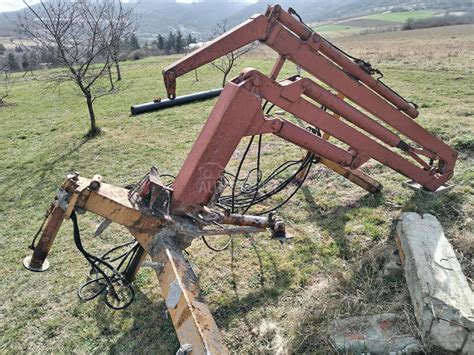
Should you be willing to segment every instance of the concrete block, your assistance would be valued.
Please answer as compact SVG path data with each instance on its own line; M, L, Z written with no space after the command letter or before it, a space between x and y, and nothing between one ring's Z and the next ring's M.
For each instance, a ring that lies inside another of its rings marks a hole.
M331 335L331 340L338 351L346 352L365 353L384 354L389 353L406 354L415 353L421 351L421 347L415 337L405 331L406 325L394 314L383 314L367 316L349 317L333 321L329 328Z
M429 214L420 215L416 213L403 213L397 225L397 243L404 268L404 272L415 313L420 329L431 341L435 345L450 351L458 351L469 354L474 354L474 340L471 333L474 329L474 297L451 245L445 236L442 226L436 218Z

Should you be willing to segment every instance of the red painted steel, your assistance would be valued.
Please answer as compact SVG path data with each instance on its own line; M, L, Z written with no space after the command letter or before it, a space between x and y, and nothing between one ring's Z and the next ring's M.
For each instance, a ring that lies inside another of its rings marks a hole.
M245 87L251 92L253 89L253 81L258 77L260 92L263 98L275 104L286 111L321 129L325 132L349 145L364 157L365 156L371 157L419 183L424 186L437 188L444 179L433 175L434 172L427 171L415 165L386 147L341 121L334 120L332 116L310 102L300 97L292 102L282 96L284 87L255 70L246 72L246 77L253 78L246 81ZM358 164L357 156L352 163L356 168Z
M268 77L251 68L242 71L241 75L226 86L174 184L173 210L185 210L191 205L206 205L220 176L242 137L262 133L272 133L342 166L356 169L372 158L410 178L430 190L436 190L452 176L457 154L454 150L424 129L413 120L418 114L416 108L385 85L374 78L356 62L275 4L269 7L265 15L257 15L203 47L163 70L168 96L173 98L176 90L176 78L192 70L256 40L261 41L280 54ZM344 150L285 120L277 118L265 118L261 108L262 98L291 113L348 145L350 149ZM286 59L293 62L347 98L351 102L345 102L330 91L309 78L292 77L279 83L275 81ZM319 103L345 120L334 120L331 115L308 100L304 96ZM408 160L395 152L394 147L399 148L407 154ZM430 157L435 164L430 165L419 156ZM418 144L420 148L411 145L410 141ZM362 112L358 106L368 112ZM380 121L390 126L386 127Z
M434 152L445 162L441 167L447 171L452 170L455 165L448 162L456 160L457 154L440 140L434 137L414 122L390 103L379 96L380 92L374 92L365 85L347 74L348 69L341 70L340 66L319 53L322 42L313 35L306 41L300 37L306 38L308 29L295 20L291 23L299 25L299 36L296 35L278 21L279 18L293 17L277 6L270 6L266 15L257 15L203 47L192 53L165 69L163 73L169 97L175 95L176 78L225 54L254 41L259 40L278 52L287 59L293 62L346 96L350 100L368 111L376 117L384 121L427 150ZM402 99L395 93L396 98L391 97L393 102ZM405 105L411 106L408 102L404 101ZM290 20L283 20L288 24ZM340 52L336 50L340 55L345 56Z
M353 107L325 89L316 83L308 79L302 79L290 80L286 82L279 82L283 85L294 85L299 83L304 89L303 93L309 97L315 100L327 108L343 117L347 120L353 123L369 133L393 147L396 147L400 142L400 138L392 132Z
M333 88L342 93L352 101L387 123L415 142L429 150L436 152L444 161L452 161L454 152L451 148L425 130L414 121L398 110L364 85L349 76L327 59L313 50L309 45L303 43L297 38L286 30L281 25L277 24L273 28L281 28L279 35L275 38L273 43L267 43L271 47L279 52L286 50L292 52L290 60L298 64L305 70L314 75Z
M387 100L410 116L416 118L419 114L415 107L402 98L385 85L375 79L358 65L322 37L297 20L287 12L280 9L278 20L282 24L297 34L302 39L306 41L311 38L311 42L315 43L319 51L333 61L343 68ZM275 6L275 10L279 7Z
M254 116L258 113L263 121L259 98L244 90L240 90L236 84L230 83L226 85L208 119L183 165L173 185L174 192L172 202L172 209L177 210L190 205L206 205L214 190L216 182L221 175L240 141L245 135L254 120Z

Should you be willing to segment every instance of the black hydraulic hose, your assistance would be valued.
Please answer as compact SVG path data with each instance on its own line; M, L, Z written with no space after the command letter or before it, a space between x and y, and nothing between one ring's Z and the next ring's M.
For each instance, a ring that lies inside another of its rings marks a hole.
M108 252L104 254L104 258L100 258L89 253L85 249L82 243L76 213L73 211L70 218L73 223L73 232L75 245L89 263L91 267L91 271L100 276L86 282L77 291L78 297L83 300L90 300L95 298L106 291L105 303L109 307L116 310L124 309L130 305L135 300L135 292L132 286L125 280L120 272L111 264L105 260L110 253L120 248L132 244L129 242L114 248ZM127 287L130 291L130 295L124 304L117 306L108 301L107 296L110 294L116 300L120 302L123 300L119 298L114 286L114 281ZM92 296L85 296L81 293L86 287L96 282L100 287ZM120 263L119 268L130 254L134 254L137 248L137 245L121 256L125 256ZM113 276L109 277L101 268L99 264L103 265L113 272ZM118 258L115 258L111 261L118 260Z

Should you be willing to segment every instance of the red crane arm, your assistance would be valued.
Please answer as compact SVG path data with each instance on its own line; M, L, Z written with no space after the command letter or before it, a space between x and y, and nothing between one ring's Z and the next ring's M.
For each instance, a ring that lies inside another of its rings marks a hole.
M346 167L356 169L372 158L408 177L430 190L435 190L443 184L452 176L453 159L443 165L443 169L423 165L405 158L398 154L388 146L403 146L402 140L385 128L348 105L342 106L349 111L346 116L357 112L356 119L347 121L353 123L359 120L358 127L363 126L386 145L382 144L345 122L336 120L329 114L308 99L315 99L316 84L309 79L291 78L278 83L254 69L246 69L241 75L226 85L177 177L173 185L172 208L174 212L183 212L208 203L226 166L242 138L251 135L271 133L320 156ZM300 127L284 119L264 115L262 108L262 100L268 101L310 124L321 129L350 146L347 151ZM332 100L341 100L333 95Z
M258 40L278 52L279 56L269 77L251 69L244 71L238 78L227 84L174 184L174 208L181 209L188 205L205 205L212 194L216 183L242 137L262 133L273 133L326 159L327 166L362 186L371 184L368 176L357 169L368 160L372 158L410 178L429 190L436 190L452 176L457 154L453 149L427 131L412 119L418 116L416 108L387 86L372 76L375 71L367 63L350 56L327 41L280 7L270 5L265 15L257 15L165 69L163 73L168 96L174 99L176 88L176 78L239 48ZM261 107L262 98L269 101L348 145L349 149L345 150L287 121L264 116ZM280 82L275 81L286 59L291 61L349 100L349 102L309 78L292 77ZM334 113L331 115L312 103L308 98L317 102ZM391 149L396 147L408 155L408 160ZM332 115L342 116L343 121L335 120ZM355 181L355 174L363 183Z
M321 68L315 71L310 68L306 68L308 61L316 60L325 67L332 62L320 56L322 54L333 61L332 71L340 67L390 102L399 109L414 118L418 116L418 112L414 106L406 101L383 83L375 79L359 65L352 61L349 57L319 35L297 20L278 5L269 6L265 15L255 15L250 19L163 70L163 74L169 99L175 98L176 84L176 78L187 73L220 57L257 40L269 46L287 59L304 68L314 75L318 72L328 68ZM294 55L303 44L313 53L309 57L301 58ZM337 82L339 78L330 79L331 75L328 73L320 79L337 89L337 87L330 84ZM349 97L348 92L341 91ZM347 78L342 80L347 84Z

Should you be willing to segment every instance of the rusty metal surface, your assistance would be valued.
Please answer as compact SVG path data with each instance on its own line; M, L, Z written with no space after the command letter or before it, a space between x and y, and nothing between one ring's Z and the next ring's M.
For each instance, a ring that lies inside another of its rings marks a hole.
M180 252L188 246L193 239L205 234L228 234L230 229L207 229L215 221L240 227L233 228L232 232L246 233L263 231L267 228L285 232L281 220L276 222L266 217L259 217L235 215L226 215L208 208L200 212L200 220L185 216L158 217L145 208L130 200L128 190L101 182L98 186L90 185L94 180L76 176L67 178L62 188L65 192L65 199L69 204L61 204L57 199L43 230L40 240L34 249L33 256L25 258L24 265L32 271L45 271L49 265L46 258L67 211L77 209L92 212L128 228L141 247L124 273L125 279L131 282L148 254L151 258L160 283L161 292L167 306L181 346L189 345L193 354L223 354L228 353L219 330L199 290L197 279L189 264ZM152 180L156 181L156 176L151 176ZM148 194L153 195L152 188ZM207 220L202 216L206 215Z
M278 19L280 23L298 35L301 39L310 43L323 54L341 67L387 100L399 109L405 112L409 115L414 118L418 116L418 112L415 107L399 96L381 82L375 79L358 65L322 37L307 27L292 16L287 12L278 8L279 15ZM279 7L277 4L275 8Z
M329 160L324 158L319 158L320 162L335 172L368 191L374 193L380 192L383 188L382 184L372 178L368 175L359 170L354 170L343 167Z
M49 217L43 230L39 241L35 248L29 264L31 268L41 268L49 252L57 234L61 226L65 216L65 212L60 206L56 206L53 210Z
M332 116L310 102L301 97L299 97L292 102L286 97L281 97L285 87L255 70L247 70L245 71L244 80L240 85L244 85L249 91L253 90L253 83L257 76L259 84L258 88L262 97L290 113L319 128L352 147L348 152L355 153L354 160L351 164L351 168L359 166L366 161L368 157L374 159L406 176L411 178L430 190L435 190L452 176L452 171L436 171L436 167L433 167L432 171L428 171L422 166L418 166L370 137L364 134L341 121L334 120ZM447 165L454 166L455 159L451 156ZM429 133L419 126L413 120L409 120L415 125L433 138ZM328 158L342 165L347 165L333 158ZM442 142L441 147L447 147L455 155L454 151ZM287 125L286 121L283 126Z
M174 191L171 206L174 211L186 210L191 205L206 205L211 197L217 182L238 145L241 139L247 132L251 124L255 122L254 117L258 112L263 121L259 98L246 90L242 90L237 85L230 83L223 90L218 101L191 150L173 184Z
M224 354L228 353L221 334L200 292L197 278L190 265L183 256L180 248L175 242L175 230L164 229L154 236L154 243L149 252L152 261L163 266L156 271L160 284L160 288L179 340L181 344L191 344L192 354Z
M39 242L35 248L32 256L25 259L24 266L33 271L45 271L49 265L46 258L67 211L78 209L91 212L106 218L107 223L114 222L127 227L141 246L123 274L127 282L132 282L145 259L149 254L160 283L160 289L168 309L179 340L182 346L189 345L193 354L224 354L228 352L225 346L220 332L199 290L197 278L181 251L190 245L192 239L205 235L244 233L254 233L264 231L268 228L274 234L281 235L284 239L284 223L273 216L265 217L226 214L206 207L189 216L169 215L156 215L149 207L131 198L129 190L107 184L96 177L92 180L76 175L65 180L46 222ZM150 182L163 187L155 170L142 182L145 187ZM146 192L151 198L156 194L151 186ZM221 224L235 226L227 229ZM141 188L139 193L146 193ZM216 229L215 224L221 226Z
M313 52L321 52L330 59L321 64L330 64L332 68L336 69L340 66L372 90L383 97L393 105L414 118L418 116L418 112L415 107L390 89L384 84L377 80L333 46L322 37L305 26L278 5L269 7L265 15L257 15L233 29L163 70L163 74L169 98L175 97L176 83L176 78L198 67L208 63L222 56L257 40L270 46L282 55L286 56L297 65L304 67L301 63L308 62L310 55L300 61L293 55L298 51L298 46L295 41L287 41L292 38L300 43L308 46ZM339 75L333 80L328 80L334 83L343 76ZM317 53L313 56L318 59L324 58ZM327 67L322 67L319 69L322 73ZM330 75L323 76L328 79ZM342 91L349 97L353 97ZM344 75L346 81L348 76ZM314 71L309 71L314 75Z
M280 122L274 134L336 164L328 163L341 175L371 191L379 191L381 186L361 172L354 175L353 171L372 158L414 180L431 190L435 190L451 177L452 171L443 172L436 168L426 169L426 165L414 163L383 144L343 121L334 119L333 116L302 96L309 92L318 97L312 90L316 88L322 95L324 90L308 79L277 82L254 69L248 68L243 71L239 77L228 83L179 173L173 186L174 190L171 204L172 210L176 213L206 205L212 196L224 169L241 139L245 136L263 132L259 129L266 122ZM398 137L336 96L328 93L332 99L327 98L321 101L329 103L334 111L353 123L359 125L390 146L399 146L401 141ZM268 101L347 144L350 148L346 150L288 121L278 117L263 116L261 105L262 100ZM450 164L454 166L454 160L450 159ZM417 125L411 118L412 124ZM427 134L421 127L416 126Z
M454 150L413 121L419 113L414 106L371 75L375 72L366 62L357 62L300 22L279 6L269 6L265 15L258 15L216 39L212 43L197 50L164 70L166 88L175 88L176 78L192 70L253 41L258 40L275 50L279 56L270 74L270 78L263 76L245 83L249 92L261 98L266 99L301 118L351 146L347 153L355 157L348 167L347 161L349 157L329 146L319 143L317 149L324 151L323 158L338 165L337 172L371 189L378 189L361 171L355 175L351 173L371 157L420 183L428 190L435 190L452 176L457 154ZM283 82L280 87L268 88L265 78L275 84L275 80L285 60L290 60L346 97L349 102L344 101L309 79L303 79L299 87ZM391 147L400 148L422 167L416 165L342 122L327 122L328 113L320 112L307 101L303 99L302 94L314 99L344 119L354 124ZM289 130L289 137L293 143L314 146L317 140L304 138L305 134L296 133L296 129L285 123L276 134ZM358 105L423 148L419 149L401 140L399 136L356 108L351 103ZM246 69L233 83L241 85L252 73ZM434 158L435 165L431 166L418 155ZM225 115L224 111L215 110L212 117ZM192 203L197 201L181 199L178 195L177 202ZM204 128L209 138L210 130ZM167 80L168 74L172 77L172 81ZM200 159L205 164L207 159ZM241 108L245 105L241 100ZM179 195L180 186L176 191Z

